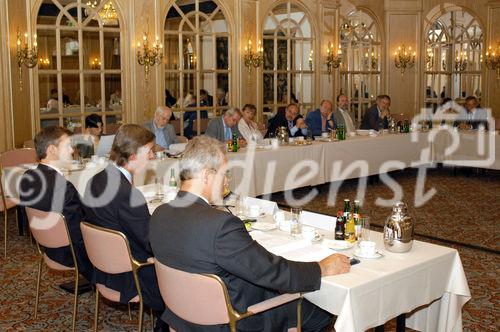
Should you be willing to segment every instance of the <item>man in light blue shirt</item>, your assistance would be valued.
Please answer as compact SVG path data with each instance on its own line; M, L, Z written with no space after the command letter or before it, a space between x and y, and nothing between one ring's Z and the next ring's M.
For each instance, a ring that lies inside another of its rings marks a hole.
M168 149L170 145L175 143L179 143L178 139L176 135L174 127L168 123L172 114L172 110L165 106L160 106L155 110L155 115L153 120L148 122L144 125L147 129L154 133L156 138L155 143L155 151L161 150Z
M208 124L207 129L205 135L215 138L222 142L225 142L232 139L234 133L238 135L240 144L246 145L244 141L238 130L238 123L241 118L241 111L237 108L230 108L220 117L213 118Z

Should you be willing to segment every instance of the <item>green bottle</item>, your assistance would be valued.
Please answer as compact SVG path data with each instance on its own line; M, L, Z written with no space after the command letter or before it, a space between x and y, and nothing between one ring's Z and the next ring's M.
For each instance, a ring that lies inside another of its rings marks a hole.
M175 172L173 168L171 169L171 173L169 181L169 187L173 188L177 188L177 182L175 176Z
M238 143L238 136L237 132L233 132L232 140L233 142L233 152L237 152L239 148Z

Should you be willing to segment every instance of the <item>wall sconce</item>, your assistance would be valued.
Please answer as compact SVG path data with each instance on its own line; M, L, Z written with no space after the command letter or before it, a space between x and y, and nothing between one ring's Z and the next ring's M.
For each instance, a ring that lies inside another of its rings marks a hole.
M33 37L33 44L32 48L29 48L28 43L28 34L24 32L24 41L21 41L21 33L19 27L17 29L17 42L16 57L19 70L19 82L20 90L21 92L23 87L22 76L22 66L24 65L29 69L33 68L38 64L37 38L36 33Z
M378 67L378 57L376 56L375 55L372 51L370 57L367 51L365 54L365 64L371 68L371 70L376 70Z
M402 76L403 75L404 75L405 70L408 69L413 68L413 67L415 63L415 57L416 53L414 51L413 54L410 46L407 51L405 44L402 44L395 53L395 67L400 70Z
M48 57L44 59L43 57L40 57L38 61L38 65L40 69L48 69L50 66L50 59Z
M251 83L251 74L254 68L260 67L263 63L264 58L263 55L263 49L260 39L258 42L257 50L255 53L253 50L252 43L250 39L249 39L246 46L244 48L244 53L243 58L245 67L247 68L248 76L248 83Z
M101 62L98 58L94 58L91 62L91 69L95 69L94 70L102 68L101 67Z
M500 41L497 45L496 51L492 51L492 47L490 45L485 55L486 56L485 63L488 69L493 70L495 70L497 75L496 79L500 79Z
M313 62L314 52L311 48L308 59L309 68L312 72L313 66Z
M455 64L454 66L456 71L461 72L465 71L467 68L468 64L468 60L466 52L460 52L456 51Z
M427 52L425 57L426 67L427 70L431 70L433 66L434 60L434 54L432 49L428 47Z
M163 56L163 45L160 43L158 43L159 39L157 35L154 42L151 48L149 45L148 36L147 32L143 34L142 48L140 41L137 45L137 55L138 63L142 66L144 66L145 77L145 81L148 81L149 72L151 67L158 65L162 62Z
M327 50L327 54L326 58L325 63L327 66L327 72L329 76L329 81L332 70L337 68L340 66L342 59L342 54L341 45L339 44L337 52L335 54L333 45L330 41Z

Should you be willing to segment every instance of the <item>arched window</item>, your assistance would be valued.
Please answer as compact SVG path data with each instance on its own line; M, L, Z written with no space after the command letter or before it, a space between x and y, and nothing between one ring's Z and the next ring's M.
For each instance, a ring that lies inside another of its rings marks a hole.
M263 102L264 110L276 112L278 108L286 106L289 102L297 102L303 110L313 108L314 94L313 64L309 60L314 41L313 28L307 15L298 5L291 2L287 2L274 7L269 13L264 23L263 30L263 51L264 55L263 74Z
M477 20L470 14L459 7L452 6L432 17L428 17L429 24L425 37L426 52L425 57L425 92L424 99L426 106L435 108L442 98L447 97L462 100L471 94L481 99L481 74L483 39L483 30Z
M184 1L176 0L168 10L164 26L165 82L165 104L173 108L175 113L180 119L180 131L188 137L204 131L203 121L198 121L202 118L214 117L230 106L229 89L231 76L229 50L231 46L229 27L222 9L216 1ZM193 127L193 123L196 118L198 123Z
M39 57L38 69L35 73L35 92L39 101L39 111L36 116L39 127L58 125L69 127L84 125L84 117L95 112L103 117L105 132L108 124L115 123L122 120L122 76L120 50L120 32L119 19L113 1L92 1L88 4L81 0L68 1L56 0L43 0L39 9L36 23Z
M342 52L342 62L340 68L340 80L341 92L347 95L349 99L351 112L358 122L361 121L361 117L364 112L374 101L377 95L380 94L381 76L381 41L380 32L376 22L369 14L361 10L356 10L351 12L346 16L341 18L340 34L339 38Z

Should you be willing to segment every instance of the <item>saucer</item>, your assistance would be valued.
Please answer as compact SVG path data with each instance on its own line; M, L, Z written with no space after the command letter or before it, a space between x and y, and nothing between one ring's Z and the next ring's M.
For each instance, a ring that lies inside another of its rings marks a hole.
M322 241L324 236L323 234L317 233L316 233L314 238L310 241L313 243L318 243Z
M324 243L328 248L335 250L346 250L352 248L355 244L355 242L352 243L344 240L325 240Z
M251 226L252 230L268 231L273 230L277 228L277 226L275 223L259 222L254 222L256 223L252 223Z
M384 256L382 252L378 250L377 249L374 255L367 255L363 254L359 248L355 250L354 249L353 255L360 258L371 259L376 259L380 258Z

